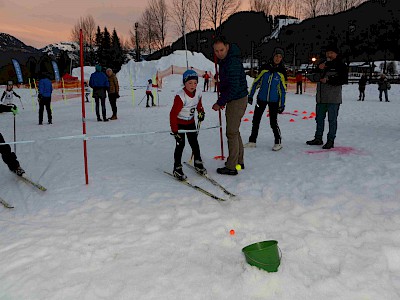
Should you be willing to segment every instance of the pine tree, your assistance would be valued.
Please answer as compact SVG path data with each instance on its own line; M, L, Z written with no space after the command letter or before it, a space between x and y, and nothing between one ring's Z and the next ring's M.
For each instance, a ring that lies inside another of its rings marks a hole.
M124 61L124 53L121 45L120 40L115 29L115 27L112 34L111 43L111 56L110 58L112 59L109 66L112 68L115 73L119 71Z
M100 63L103 59L103 49L102 45L103 35L101 31L99 26L98 25L97 30L95 37L95 45L97 49L96 52L96 63Z
M112 59L111 56L111 38L110 34L107 29L107 27L104 27L104 30L102 36L101 49L102 47L102 54L101 58L100 63L102 67L106 67L109 66Z

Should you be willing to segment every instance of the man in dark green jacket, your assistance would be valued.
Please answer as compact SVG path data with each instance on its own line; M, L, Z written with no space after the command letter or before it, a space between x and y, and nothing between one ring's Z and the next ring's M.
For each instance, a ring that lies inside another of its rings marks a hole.
M231 44L223 37L217 37L213 43L214 53L218 59L219 69L219 80L220 78L219 89L220 93L219 98L212 108L213 110L217 111L226 107L226 133L228 144L229 155L225 167L216 169L219 174L232 175L237 175L236 165L240 164L243 169L244 165L244 153L243 144L239 129L242 117L243 117L247 106L247 97L248 91L246 77L240 57L240 50L235 44Z

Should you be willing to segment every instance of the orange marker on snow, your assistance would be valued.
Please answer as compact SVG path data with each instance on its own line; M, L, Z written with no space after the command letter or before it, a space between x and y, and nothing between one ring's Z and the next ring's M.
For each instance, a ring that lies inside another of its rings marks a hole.
M230 235L235 235L235 230L231 229L230 231Z
M295 122L295 120L294 119L290 119L290 122Z

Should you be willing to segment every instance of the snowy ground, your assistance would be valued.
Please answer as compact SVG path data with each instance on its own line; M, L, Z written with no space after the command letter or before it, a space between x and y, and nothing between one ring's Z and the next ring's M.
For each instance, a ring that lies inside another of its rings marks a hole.
M366 102L357 102L357 85L344 87L344 103L341 107L336 145L340 151L319 151L321 147L309 147L304 142L313 137L316 121L301 119L314 111L315 99L310 95L288 95L286 111L292 113L298 109L298 116L287 114L279 116L284 148L278 152L272 152L273 138L267 117L263 118L257 148L245 151L245 169L235 177L220 176L214 171L224 163L213 159L220 151L218 130L202 131L199 137L203 159L210 175L239 196L222 204L168 178L161 170L172 170L174 142L168 133L88 141L90 184L84 185L82 140L46 141L49 137L81 135L81 107L79 99L53 103L54 124L39 126L27 90L17 90L23 97L25 108L17 118L17 140L37 140L34 144L17 145L17 155L28 175L48 188L45 193L36 190L16 178L4 164L0 164L0 196L15 206L13 210L0 209L0 299L14 300L29 299L286 299L400 299L400 189L399 86L394 86L390 92L391 103L378 102L376 85L367 86ZM136 101L133 108L130 90L123 90L118 102L119 120L106 123L97 122L90 104L86 104L88 135L95 135L169 130L169 113L175 88L181 78L172 78L160 96L160 106L150 109L137 105L144 94L144 90L136 90ZM241 250L246 245L263 240L277 240L284 255L278 273L268 273L247 264ZM206 119L202 126L212 126L218 124L218 114L210 109L216 98L214 93L204 93ZM1 114L0 129L8 142L13 139L11 114ZM186 168L187 175L197 184L223 196L220 191ZM247 141L251 127L251 114L247 113L241 129L243 139ZM183 157L189 158L191 152L187 146ZM231 229L236 231L235 235L228 234Z

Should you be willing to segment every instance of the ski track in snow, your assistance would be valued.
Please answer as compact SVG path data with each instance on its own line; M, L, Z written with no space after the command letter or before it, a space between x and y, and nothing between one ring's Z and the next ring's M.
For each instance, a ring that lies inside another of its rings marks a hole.
M354 152L344 154L334 151L312 154L306 152L321 149L304 144L314 136L315 120L303 120L301 111L314 112L315 102L314 96L288 94L286 112L299 111L298 116L283 114L278 117L283 139L283 149L276 153L271 150L273 139L268 118L263 117L256 149L245 149L245 168L237 177L221 176L214 170L224 164L212 158L220 153L219 130L201 131L199 137L203 159L210 175L238 196L228 202L220 203L170 179L158 170L172 170L174 142L169 134L160 134L88 141L90 185L84 185L82 140L43 141L47 138L82 134L80 98L53 103L54 125L37 126L37 113L32 109L28 90L17 90L22 94L25 108L17 118L17 140L38 140L35 144L17 145L18 158L30 177L48 188L47 192L38 191L15 177L4 164L0 165L1 197L16 207L12 210L0 208L0 299L287 299L398 299L400 295L400 220L399 197L400 144L398 115L400 87L395 84L389 93L391 103L379 103L376 85L367 86L365 102L357 102L357 85L344 86L344 104L340 107L336 147L353 147ZM88 135L94 135L169 130L169 111L180 75L168 79L172 88L165 88L159 95L164 106L146 109L144 103L137 105L145 90L135 90L136 102L133 108L129 89L122 90L118 103L118 121L97 122L90 104L86 104ZM264 240L277 240L284 256L278 273L268 273L247 264L241 250L245 245ZM215 98L215 93L205 93L203 99L206 112L204 127L218 124L218 114L210 110ZM12 115L3 113L0 117L1 131L7 141L12 141ZM185 172L193 182L221 196L225 194L185 167ZM241 124L242 139L246 142L250 133L252 114L245 113L250 120ZM190 158L190 147L186 145L183 158ZM236 234L228 235L231 228Z

